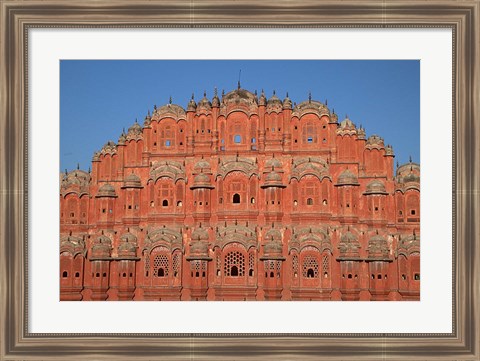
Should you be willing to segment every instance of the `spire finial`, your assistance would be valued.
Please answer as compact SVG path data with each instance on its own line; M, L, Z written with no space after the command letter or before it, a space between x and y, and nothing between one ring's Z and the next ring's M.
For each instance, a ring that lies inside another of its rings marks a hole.
M412 157L410 154L409 158L409 162L412 163Z
M170 94L169 100L169 104L172 104L172 97Z
M290 97L289 96L288 90L286 93L286 98Z
M275 88L273 91L273 94L275 97L276 93Z
M325 104L327 107L328 103L328 99L325 100Z
M69 174L68 173L67 168L65 168L65 175Z
M225 94L225 91L226 90L222 89L222 98Z
M79 163L77 163L77 170L81 169L80 168Z
M214 97L217 97L217 87L214 87Z
M241 72L241 68L239 71L238 85L238 89L240 89L241 85L240 86Z
M205 89L203 94L205 99L206 95L206 90Z
M311 91L309 91L309 95L308 100L309 98L309 102L310 104L312 99L311 92Z
M194 93L192 93L191 100L194 100Z

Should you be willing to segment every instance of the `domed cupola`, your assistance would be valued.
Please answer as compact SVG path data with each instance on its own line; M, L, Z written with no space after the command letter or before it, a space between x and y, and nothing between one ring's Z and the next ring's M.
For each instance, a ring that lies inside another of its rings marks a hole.
M209 236L208 229L200 227L198 227L193 231L191 235L190 250L190 255L186 258L188 261L195 260L212 260L209 256L209 243L208 245Z
M212 107L212 103L208 100L206 96L206 92L204 90L204 96L199 102L197 106L197 110L201 109L210 110Z
M92 248L92 253L91 258L92 260L97 259L101 259L108 258L111 256L112 246L112 242L110 238L104 235L102 230L102 234L94 240Z
M204 188L209 189L214 189L215 187L211 184L209 175L208 175L204 173L199 173L194 177L194 181L192 187L191 185L190 189Z
M124 180L124 185L123 183L122 189L125 188L143 188L142 184L141 186L141 181L139 177L133 173L129 174Z
M366 148L370 149L374 148L376 149L380 149L384 148L384 139L377 135L371 135L367 140L366 144Z
M266 161L265 164L265 169L272 168L270 169L277 170L282 170L282 162L277 158L273 157Z
M129 128L127 133L126 136L126 140L135 140L142 139L143 137L143 132L142 128L139 123L135 119L135 123Z
M366 187L366 192L365 190L364 195L372 195L376 194L383 195L389 195L386 191L385 185L380 181L378 180L374 180L369 183L368 183Z
M355 124L346 116L346 118L342 121L340 123L337 129L337 134L344 135L353 135L357 133Z
M268 173L267 174L265 178L265 183L260 187L262 188L275 187L280 188L284 188L287 186L282 183L282 178L280 174L275 171L272 166L272 170Z
M357 186L359 185L357 176L353 173L347 168L347 169L342 172L339 176L337 182L336 186L349 185Z
M283 107L282 101L276 96L275 90L274 89L272 97L267 101L267 105L266 110L268 113L273 112L277 112L277 113L281 111Z
M105 183L98 189L98 194L97 192L96 198L106 197L109 198L116 198L117 196L115 190L115 189L111 184Z
M346 117L340 124L340 128L342 129L346 129L351 130L355 129L355 125L346 115Z
M283 109L290 109L291 111L292 107L292 102L289 97L287 91L285 99L283 101Z
M197 104L195 102L194 98L194 94L192 94L192 96L187 106L187 111L195 111L197 106Z
M275 229L276 228L272 228L266 232L265 236L264 253L264 257L262 257L262 260L267 259L279 259L283 260L285 259L282 255L282 236L279 230Z
M132 234L133 233L127 232L120 237L120 242L118 248L118 256L121 257L136 257L137 243L137 237Z
M361 246L357 238L349 229L346 233L341 236L339 245L338 246L340 253L341 258L359 258L359 250Z
M368 260L389 260L389 249L387 240L378 234L377 234L371 238L368 243Z

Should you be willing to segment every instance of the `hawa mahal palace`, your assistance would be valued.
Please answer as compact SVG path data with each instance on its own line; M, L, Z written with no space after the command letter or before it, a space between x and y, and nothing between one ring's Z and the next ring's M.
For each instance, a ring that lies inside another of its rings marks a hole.
M274 94L268 100L263 92L259 95L241 88L239 84L237 89L209 99L205 96L196 103L193 96L185 109L171 101L145 116L143 125L136 122L114 142L109 140L93 157L91 172L78 169L60 174L60 300L69 300L420 300L420 166L412 162L394 168L394 151L379 135L368 136L347 117L341 121L324 103L310 99L295 105L287 96L282 101Z

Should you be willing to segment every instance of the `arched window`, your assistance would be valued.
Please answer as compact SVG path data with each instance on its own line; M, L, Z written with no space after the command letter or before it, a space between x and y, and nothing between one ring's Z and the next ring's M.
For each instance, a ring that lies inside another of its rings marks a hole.
M233 201L231 201L235 204L239 204L240 202L240 195L237 193L236 192L233 196Z
M317 133L315 124L311 121L309 121L303 125L302 130L302 142L305 144L314 144L318 142Z
M68 277L68 272L67 271L63 271L62 276L64 278Z
M160 179L156 182L157 195L156 193L157 198L155 203L159 207L168 207L174 204L174 186L172 180L168 178L164 177Z
M164 254L158 254L154 257L153 264L153 275L156 276L160 277L164 277L168 276L169 272L169 261L168 257Z
M224 268L225 276L229 276L236 277L245 275L245 257L241 252L237 251L233 251L228 253L225 257L224 264Z
M307 198L307 205L313 205L313 199L311 198Z
M318 262L316 257L312 255L306 255L303 259L303 277L308 278L318 278L318 273L319 269Z

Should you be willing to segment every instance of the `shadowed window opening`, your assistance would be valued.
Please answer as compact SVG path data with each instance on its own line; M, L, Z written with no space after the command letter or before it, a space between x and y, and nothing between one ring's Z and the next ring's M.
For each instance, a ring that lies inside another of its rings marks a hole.
M231 276L235 276L234 277L238 276L238 267L236 266L232 266L231 269L231 273L230 271Z
M307 271L307 278L314 278L314 270L311 268L310 267Z
M240 195L237 193L236 192L233 196L233 203L235 204L239 204L240 202Z
M163 200L162 202L162 206L165 207L169 206L168 205L168 200Z
M68 277L68 273L69 272L65 271L62 273L62 277L64 278Z

